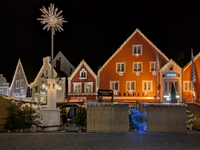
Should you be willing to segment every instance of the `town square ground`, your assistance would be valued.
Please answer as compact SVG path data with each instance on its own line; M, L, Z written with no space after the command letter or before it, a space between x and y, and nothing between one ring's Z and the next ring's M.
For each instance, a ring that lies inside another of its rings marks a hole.
M141 133L137 132L117 133L118 132L112 133L89 133L81 132L83 133L71 132L67 132L63 133L59 132L38 132L34 133L0 133L0 149L5 150L36 150L64 150L68 149L73 150L129 150L144 150L159 149L165 150L169 149L180 150L200 150L200 141L199 143L200 136L200 132L175 133L157 133L145 132Z

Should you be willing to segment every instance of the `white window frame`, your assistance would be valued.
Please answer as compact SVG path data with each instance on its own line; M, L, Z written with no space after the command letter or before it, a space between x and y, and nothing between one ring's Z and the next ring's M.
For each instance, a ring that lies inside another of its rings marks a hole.
M119 91L120 87L119 89L120 85L120 84L118 80L116 81L117 80L113 81L110 81L110 89L114 91L118 91ZM116 90L115 83L118 83L118 89ZM112 83L114 83L114 89L112 89Z
M138 57L138 55L142 55L143 53L142 48L142 44L133 44L132 47L132 55L137 55ZM139 54L138 51L138 47L140 47L141 53ZM136 54L134 54L134 50L136 47L136 52L137 50Z
M116 73L123 72L125 72L126 68L125 70L126 66L126 63L124 62L116 62ZM122 71L122 64L124 64L124 71ZM119 71L118 69L118 65L120 65Z
M156 71L156 61L150 61L150 72L152 72ZM152 63L154 66L154 70L152 70Z
M16 89L19 89L19 80L16 80Z
M192 92L192 82L190 81L183 81L183 91L186 92ZM187 89L185 89L185 85L187 82ZM191 86L190 85L191 89L189 89L189 83Z
M133 61L132 66L133 72L142 72L143 70L143 62L134 62ZM138 71L138 64L140 64L141 63L141 71ZM134 70L134 67L136 63L137 65L137 71Z
M128 88L128 82L131 87L132 82L134 82L134 89L129 88L131 89L130 90L135 91L136 91L136 81L134 80L130 80L132 81L126 81L126 91L129 91Z
M79 79L87 79L87 72L84 68L80 70ZM80 76L82 75L82 71L83 72L85 73L85 77Z
M82 93L82 82L73 82L73 93ZM80 85L80 92L75 92L75 87L77 86Z
M20 81L20 88L23 88L24 80L22 78Z
M177 92L179 92L179 85L178 80L164 80L164 92L171 92L170 85L169 87L169 82L173 82L174 84L174 88L176 88L175 86L175 82L177 82L177 87L178 88L174 90ZM165 84L167 81L167 91L165 85Z
M0 89L0 95L3 94L3 89Z
M88 85L92 86L91 87L91 92L87 92L88 93L93 93L93 82L84 82L84 91L86 94L86 90Z
M153 91L153 84L152 80L142 80L142 91ZM144 85L146 83L148 87L148 83L151 83L150 88L150 90L146 89L144 89Z

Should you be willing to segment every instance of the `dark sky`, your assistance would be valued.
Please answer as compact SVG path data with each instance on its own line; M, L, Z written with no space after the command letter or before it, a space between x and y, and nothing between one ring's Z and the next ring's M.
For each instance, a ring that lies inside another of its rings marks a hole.
M43 6L48 7L52 3L61 10L63 10L62 16L69 22L63 25L64 32L56 32L54 45L55 43L54 55L61 51L72 63L76 67L83 58L96 74L99 66L103 64L138 27L147 37L151 41L164 53L170 58L174 59L182 67L190 61L190 52L191 46L194 50L194 56L200 51L200 1L192 2L186 2L182 1L176 2L171 1L159 2L155 1L125 0L118 1L116 0L103 0L99 1L89 0L85 1L81 0L22 0L1 0L0 4L0 73L4 75L10 83L11 83L18 60L20 57L25 71L27 75L29 82L33 80L38 72L42 65L42 58L51 55L51 35L50 31L42 30L43 26L37 19L43 14L39 9ZM185 57L183 61L178 61L178 53L185 52Z

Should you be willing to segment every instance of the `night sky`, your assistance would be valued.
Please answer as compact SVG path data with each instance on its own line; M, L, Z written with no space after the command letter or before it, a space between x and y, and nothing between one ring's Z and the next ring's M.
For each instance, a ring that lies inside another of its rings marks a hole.
M62 14L68 23L63 24L64 32L56 32L55 38L54 57L60 50L76 68L83 58L96 74L99 66L102 66L105 62L138 27L142 32L151 41L169 58L173 59L183 68L190 60L190 50L192 47L195 55L200 51L200 1L192 2L183 2L185 1L175 2L171 1L159 2L155 1L125 0L118 1L114 0L109 1L105 0L98 1L90 0L85 1L81 0L54 0L50 1L46 0L0 0L0 74L4 75L10 84L19 58L20 58L29 82L34 80L42 65L42 58L51 55L51 31L42 30L43 26L36 18L40 18L42 13L39 9L43 6L48 7L52 2L59 10L63 10ZM184 59L180 61L177 54L184 51Z

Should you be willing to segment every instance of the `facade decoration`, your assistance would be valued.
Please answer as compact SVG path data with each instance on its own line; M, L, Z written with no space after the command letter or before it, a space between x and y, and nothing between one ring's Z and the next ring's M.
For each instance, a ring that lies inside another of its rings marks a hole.
M9 85L10 85L7 81L5 77L3 77L3 74L0 74L0 96L1 94L4 95L9 95Z
M156 50L159 58L159 68L163 67L169 60L150 40L148 40L146 36L137 28L133 33L117 50L104 64L98 71L98 79L99 89L111 89L115 91L114 96L114 101L124 101L129 102L136 101L155 101L156 88L160 89L160 71L158 71L158 81L156 86L156 78L155 74L156 66ZM162 101L160 96L162 95L158 94L158 101ZM100 98L104 101L107 101L107 97ZM120 76L119 73L124 75Z
M95 74L84 60L83 59L75 70L69 78L68 76L68 99L65 100L68 102L83 102L87 100L95 100L97 96L97 89L98 91L97 84L97 78L96 74Z
M29 90L29 84L28 84L27 80L22 64L20 59L19 58L18 62L14 75L12 80L11 85L9 89L9 94L10 96L21 97L25 98L27 96L27 90ZM28 93L29 92L31 91L28 91Z

